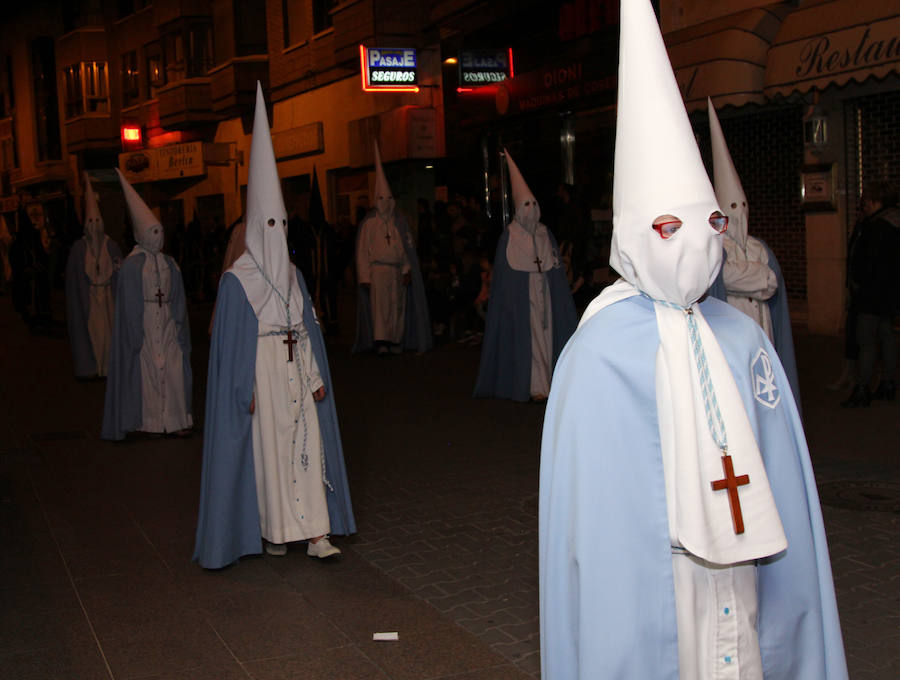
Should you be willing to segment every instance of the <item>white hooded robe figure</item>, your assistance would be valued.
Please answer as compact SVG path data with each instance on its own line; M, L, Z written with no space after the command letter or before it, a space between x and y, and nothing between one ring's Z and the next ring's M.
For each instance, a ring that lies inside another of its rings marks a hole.
M520 401L545 399L549 393L553 366L576 325L576 312L555 239L547 227L541 223L539 205L509 153L505 151L516 214L500 238L495 257L479 373L474 393L475 397L502 397Z
M119 275L114 326L102 434L103 439L119 440L131 431L186 434L193 424L191 412L192 385L190 332L182 276L174 260L161 252L165 232L158 219L117 169L134 231L136 245L123 263Z
M722 272L728 303L745 313L763 328L770 340L774 342L772 318L767 301L778 291L778 282L774 269L770 267L768 249L760 240L748 235L748 219L749 213L746 196L736 171L716 113L711 101L708 101L709 121L711 134L715 193L723 211L729 218L729 227L723 244L726 254Z
M76 377L107 376L113 322L117 273L122 261L122 255L118 245L106 235L102 217L88 174L84 172L84 236L72 245L66 267L67 326Z
M395 202L382 166L379 148L375 143L375 180L374 211L365 218L358 229L356 258L358 283L369 291L371 307L372 338L380 353L401 351L406 309L406 288L409 284L411 264L395 219Z
M710 292L743 312L759 323L775 347L786 372L799 407L800 396L790 315L786 287L779 263L766 243L748 234L749 214L747 199L738 176L714 107L708 98L708 108L714 170L714 185L718 202L729 219L729 227L724 240L725 258L719 278Z
M541 641L542 676L556 680L630 679L843 680L847 675L826 542L813 474L797 409L777 355L759 326L720 300L703 297L720 270L727 217L721 213L700 156L650 1L622 0L612 238L610 264L623 277L591 303L557 364L544 422L539 506Z
M288 542L308 540L307 555L324 558L341 553L325 536L330 532L349 534L355 530L323 338L302 274L289 260L287 241L287 214L281 191L262 90L258 83L248 179L245 251L221 277L210 352L200 513L194 559L206 568L220 568L247 554L259 552L263 537L268 554L285 555Z

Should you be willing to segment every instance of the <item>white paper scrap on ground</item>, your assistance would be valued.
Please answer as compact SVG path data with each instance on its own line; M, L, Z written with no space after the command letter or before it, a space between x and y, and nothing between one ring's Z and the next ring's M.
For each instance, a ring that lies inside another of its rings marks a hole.
M399 640L399 632L377 632L373 634L373 641L395 641Z

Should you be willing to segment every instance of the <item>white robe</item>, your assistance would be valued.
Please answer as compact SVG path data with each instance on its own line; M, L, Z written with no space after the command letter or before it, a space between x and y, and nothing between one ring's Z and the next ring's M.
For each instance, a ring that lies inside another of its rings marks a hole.
M406 288L402 283L403 276L410 272L411 267L398 230L392 219L386 222L379 218L377 214L365 219L360 227L357 249L357 271L360 284L369 283L374 342L384 341L397 344L403 339L406 299Z
M746 245L743 249L738 242L726 235L723 241L727 257L723 269L723 277L727 293L727 302L754 319L763 329L771 341L773 341L773 330L770 310L766 301L774 295L778 287L776 275L768 265L768 254L764 245L756 238L748 235Z
M171 276L169 266L162 253L153 254L148 251L140 249L146 255L142 275L144 307L143 321L144 339L140 353L140 361L142 381L142 424L140 430L145 432L168 433L175 432L192 427L192 420L185 397L183 361L183 354L177 339L177 327L170 308ZM161 302L157 295L158 291L162 293Z
M517 222L513 221L509 226L509 237L506 254L508 263L513 270L529 272L529 299L532 357L530 388L531 397L545 397L549 394L552 360L552 316L551 299L545 272L554 267L559 267L559 259L551 244L546 226L538 223L533 236Z
M255 408L252 420L254 462L258 504L262 537L272 543L280 544L326 535L330 529L323 471L322 444L316 406L312 394L324 385L303 322L293 326L294 336L298 341L293 350L293 361L289 362L283 329L259 323L254 392Z
M108 245L108 237L104 236L99 250L100 256L96 257L89 243L86 242L84 264L86 274L89 280L89 293L88 332L99 376L106 376L108 368L114 310L114 305L111 282L116 266L109 254Z

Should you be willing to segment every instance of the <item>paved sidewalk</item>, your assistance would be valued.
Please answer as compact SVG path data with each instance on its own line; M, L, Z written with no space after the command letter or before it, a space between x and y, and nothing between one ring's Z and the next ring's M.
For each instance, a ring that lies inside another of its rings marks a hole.
M455 343L424 356L350 357L350 326L329 348L359 533L336 541L346 552L337 564L319 564L294 547L286 558L255 557L217 573L191 565L202 437L130 441L116 445L98 441L104 384L75 382L65 340L30 337L0 297L0 659L0 677L46 679L195 679L354 678L499 680L539 675L537 588L537 488L542 406L470 398L479 351ZM900 401L851 412L838 408L842 396L824 389L838 367L838 340L804 336L798 342L807 434L826 504L824 510L852 679L870 680L900 677L900 554L897 512L855 510L837 506L861 502L887 508L900 497L900 466L897 462ZM195 406L203 405L208 307L193 309ZM398 643L372 642L372 632L397 630Z

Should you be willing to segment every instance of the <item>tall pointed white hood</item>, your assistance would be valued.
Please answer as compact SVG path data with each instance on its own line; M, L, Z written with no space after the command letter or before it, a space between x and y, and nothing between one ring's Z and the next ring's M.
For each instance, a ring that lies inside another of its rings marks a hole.
M385 221L390 220L393 216L395 205L395 200L389 185L383 167L379 147L377 141L374 142L375 187L373 204L380 218Z
M84 236L88 246L97 257L105 240L105 228L96 195L93 191L90 179L88 173L84 171Z
M746 247L748 232L748 209L747 200L739 177L734 166L716 111L710 99L708 97L708 108L712 150L715 193L722 211L729 217L728 236L734 239L742 248Z
M150 209L118 169L116 168L131 220L135 239L140 247L153 254L159 253L162 248L164 239L164 231L159 221Z
M646 0L623 0L620 17L621 28L613 206L613 234L610 263L629 283L653 298L686 306L698 301L718 274L722 255L721 236L709 226L709 218L718 206L698 149L652 8ZM681 220L682 226L674 236L664 241L652 228L653 220L664 215L671 215Z
M287 232L287 213L282 194L271 138L266 107L261 87L258 82L250 155L245 222L246 228L246 250L230 269L240 280L257 317L262 323L282 327L299 323L302 315L302 299L294 268L289 258L286 236Z
M536 198L527 185L521 173L508 151L504 149L508 167L513 199L515 220L530 233L534 232L541 218L540 208Z
M621 0L621 33L613 217L614 227L610 263L624 278L608 288L588 307L581 324L607 306L642 292L653 300L659 341L655 362L656 414L665 479L670 539L693 554L716 564L732 564L775 554L787 544L749 418L724 352L697 302L715 278L722 262L721 220L709 220L719 207L702 162L649 0ZM748 475L751 483L738 493L745 530L741 531L730 515L728 496L712 487L732 460L735 475ZM668 223L667 229L653 229L654 221Z

